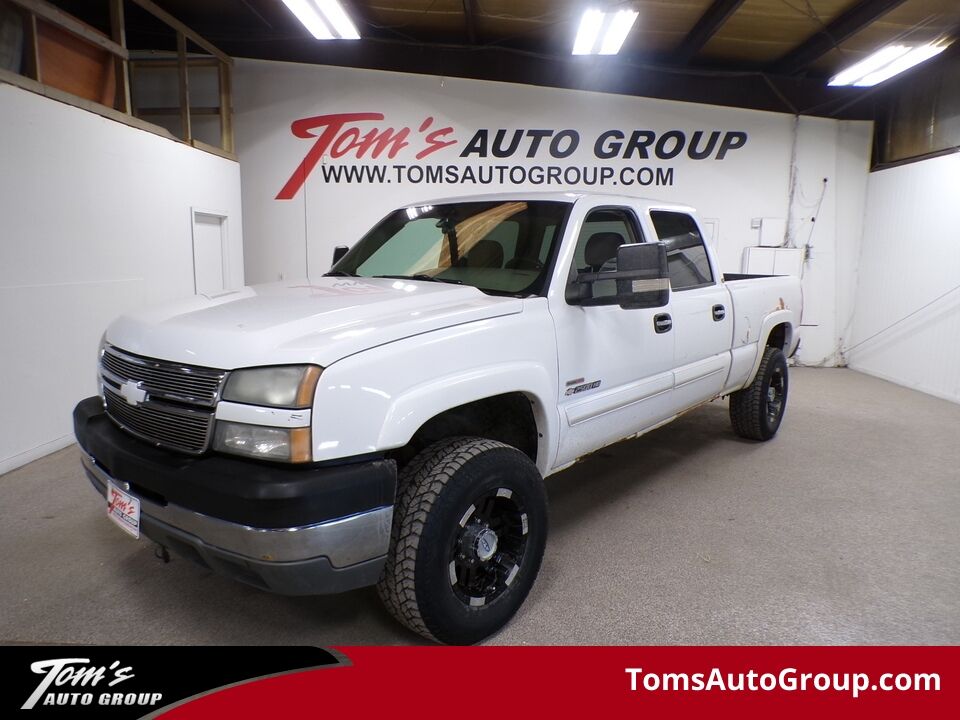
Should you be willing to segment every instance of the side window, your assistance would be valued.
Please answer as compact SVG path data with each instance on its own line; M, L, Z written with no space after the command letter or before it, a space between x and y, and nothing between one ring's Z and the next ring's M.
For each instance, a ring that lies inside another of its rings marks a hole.
M659 239L666 245L671 284L672 290L680 290L712 284L714 279L702 236L693 218L684 213L665 211L651 211L650 216Z
M577 274L596 272L611 272L616 270L617 251L620 245L639 242L640 238L632 215L627 210L603 208L591 211L583 222L575 250L573 266L570 273L570 281L574 280ZM612 279L593 283L593 297L604 297L616 294L616 281Z

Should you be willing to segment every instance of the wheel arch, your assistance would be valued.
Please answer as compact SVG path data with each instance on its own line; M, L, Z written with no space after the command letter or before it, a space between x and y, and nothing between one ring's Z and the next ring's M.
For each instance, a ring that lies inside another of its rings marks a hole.
M794 314L789 310L784 309L770 313L764 318L759 336L763 340L757 344L756 356L751 370L743 387L750 385L757 373L762 361L764 348L769 347L776 347L782 350L786 356L790 356L796 347L794 328Z
M766 340L763 346L780 348L787 356L792 345L793 335L792 325L786 321L782 321L770 328L766 335Z
M395 398L385 419L377 445L386 449L401 463L411 458L422 448L444 437L468 435L497 440L518 448L534 462L542 474L546 474L555 453L558 420L549 403L551 388L545 369L537 366L518 367L512 364L508 367L491 368L465 376L438 378Z
M518 449L536 464L538 459L540 434L534 408L535 402L522 392L514 391L474 400L442 411L423 422L413 434L406 444L390 453L401 467L411 460L422 450L442 439L463 436L477 437L501 442Z

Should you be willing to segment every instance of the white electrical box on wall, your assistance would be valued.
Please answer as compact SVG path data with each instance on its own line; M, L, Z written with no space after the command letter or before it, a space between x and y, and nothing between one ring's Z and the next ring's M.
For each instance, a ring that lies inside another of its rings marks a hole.
M742 270L743 274L762 275L789 275L797 277L801 276L803 264L803 250L794 248L749 247L744 249L742 260Z
M786 235L786 218L762 217L760 221L759 245L763 247L779 247L784 244Z

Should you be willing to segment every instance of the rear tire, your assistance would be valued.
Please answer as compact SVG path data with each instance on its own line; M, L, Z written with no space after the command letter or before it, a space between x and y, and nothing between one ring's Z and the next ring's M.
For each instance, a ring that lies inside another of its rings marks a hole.
M532 461L517 449L492 440L468 437L440 440L419 453L400 473L390 548L385 568L376 588L387 610L404 625L428 639L447 644L473 644L493 634L509 621L525 599L539 571L547 536L547 507L542 478Z
M768 347L764 348L762 360L755 377L750 385L730 396L729 411L731 421L735 434L745 438L760 441L770 440L776 434L782 421L786 405L788 389L788 374L786 358L780 348Z

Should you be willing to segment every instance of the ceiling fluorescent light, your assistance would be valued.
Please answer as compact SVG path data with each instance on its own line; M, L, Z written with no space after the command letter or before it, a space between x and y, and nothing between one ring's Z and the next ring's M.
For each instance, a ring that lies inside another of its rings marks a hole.
M360 38L358 31L343 8L337 0L283 0L284 3L314 37L320 40L343 39L351 40Z
M328 39L334 39L334 36L315 7L310 0L283 0L284 3L313 36L317 39L327 40Z
M946 49L946 45L925 44L914 48L905 55L895 60L886 66L867 76L858 82L856 86L867 87L876 85L925 61L930 59Z
M360 36L355 26L338 0L314 0L326 20L333 28L335 33L342 39L347 39L351 40L360 39Z
M868 87L876 85L912 67L933 57L946 49L948 43L929 43L915 46L898 44L885 47L833 77L828 84L832 86L847 86Z
M620 50L635 21L638 16L638 12L633 10L620 10L614 14L608 25L600 45L599 54L604 55L616 55Z
M872 73L896 59L909 52L910 48L902 45L891 45L879 50L833 77L828 84L832 86L843 86L852 85L862 78Z
M605 17L604 13L598 10L592 9L588 9L583 14L581 18L572 53L575 55L583 55L592 54Z
M573 47L572 54L577 55L587 55L591 54L614 55L618 53L638 16L638 12L631 9L608 13L595 9L587 9L582 15Z

